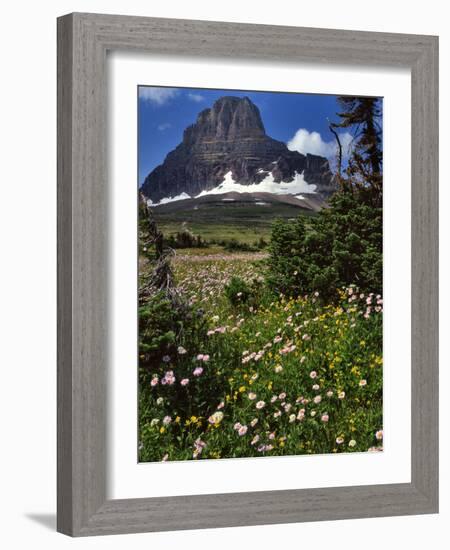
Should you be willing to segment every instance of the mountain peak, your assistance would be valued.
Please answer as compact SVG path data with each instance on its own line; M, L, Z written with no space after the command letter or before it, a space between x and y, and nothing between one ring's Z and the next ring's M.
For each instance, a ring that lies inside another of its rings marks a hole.
M248 97L222 96L209 108L203 110L198 114L196 122L185 129L182 142L168 154L163 164L157 167L147 176L141 189L143 194L154 202L168 197L185 196L194 197L205 191L212 190L223 182L226 174L230 173L234 181L241 185L259 184L267 178L272 178L276 184L292 182L296 176L302 174L306 183L315 185L318 192L326 196L335 191L335 184L326 158L312 155L305 156L296 151L289 151L285 143L267 136L258 107Z
M184 142L189 145L203 141L209 142L214 141L234 141L244 139L263 137L266 135L264 127L258 107L247 97L224 96L215 101L212 107L204 110L199 113L196 123L190 126L185 130L184 137Z

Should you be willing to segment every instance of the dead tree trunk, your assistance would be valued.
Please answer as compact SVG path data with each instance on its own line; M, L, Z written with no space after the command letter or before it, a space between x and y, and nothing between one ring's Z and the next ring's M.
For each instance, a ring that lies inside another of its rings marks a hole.
M145 243L147 248L154 247L155 255L152 272L147 282L140 287L139 294L140 300L144 301L153 293L162 291L166 293L173 303L178 302L179 298L175 283L173 271L171 265L171 259L175 252L170 248L164 246L164 239L163 234L158 228L156 221L150 208L143 197L141 197L140 216L143 216L145 221L145 231L148 236Z

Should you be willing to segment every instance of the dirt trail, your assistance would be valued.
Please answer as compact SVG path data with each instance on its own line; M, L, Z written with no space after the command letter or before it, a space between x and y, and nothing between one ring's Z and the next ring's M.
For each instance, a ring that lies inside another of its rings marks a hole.
M221 261L219 260L234 261L239 260L252 261L261 260L267 258L270 254L263 252L256 252L252 253L230 253L208 254L201 255L179 254L175 254L173 259L175 262L180 261L186 261L186 260L194 262L213 261Z

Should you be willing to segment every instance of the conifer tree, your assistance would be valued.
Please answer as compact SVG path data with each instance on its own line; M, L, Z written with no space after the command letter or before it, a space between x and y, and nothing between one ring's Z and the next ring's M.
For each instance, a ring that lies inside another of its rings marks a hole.
M331 197L327 208L322 209L315 218L307 221L301 216L293 223L280 220L275 223L272 231L269 264L269 282L274 289L289 295L295 295L319 291L322 297L330 299L337 296L337 290L348 285L356 285L363 291L382 293L382 131L381 124L382 106L378 98L340 97L338 101L342 111L338 113L341 122L330 124L330 130L334 133L339 147L338 168L337 178L341 188ZM352 147L345 170L341 174L342 150L336 128L347 128L353 135Z
M338 114L340 122L331 124L331 128L348 128L353 135L352 150L348 162L344 187L360 191L361 198L365 198L374 206L380 207L382 203L382 129L381 125L382 107L380 98L341 96L337 99L342 110Z

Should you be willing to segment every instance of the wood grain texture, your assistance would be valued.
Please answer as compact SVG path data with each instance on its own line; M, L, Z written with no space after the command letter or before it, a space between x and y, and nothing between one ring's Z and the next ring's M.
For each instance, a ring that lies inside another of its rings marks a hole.
M60 228L58 254L59 281L59 314L62 327L58 335L59 363L58 406L59 416L58 433L58 448L62 450L58 462L58 475L68 492L60 488L58 500L58 529L73 534L80 530L105 501L106 489L106 403L107 303L108 191L106 173L105 120L106 116L105 55L103 47L78 16L73 15L59 20L58 37L60 48L59 65L62 77L59 86L59 197L59 214ZM65 506L70 501L68 512Z
M437 510L438 506L438 314L439 305L438 287L438 157L439 153L438 132L438 43L436 39L419 56L412 68L412 235L412 308L411 329L412 351L412 477L415 487L432 500Z
M72 22L70 17L58 20L58 57L57 62L58 106L57 175L58 179L57 192L58 216L57 223L57 276L58 280L57 311L58 318L57 331L57 360L58 364L57 377L57 389L58 397L57 414L58 434L57 457L57 530L70 533L72 522L72 505L73 497L71 428L72 424L72 386L70 382L72 370L72 294L71 290L72 270L71 254L72 250L72 233L71 229L72 207L71 179L72 161L72 103L71 99L72 79Z
M75 536L296 522L438 512L438 341L438 42L437 37L275 26L86 14L71 14L58 19L58 477L58 531ZM255 63L271 60L295 63L299 62L410 67L412 77L412 482L405 484L205 495L107 501L106 496L106 375L108 368L108 186L106 170L106 51L124 49L159 54L220 57L253 59Z

